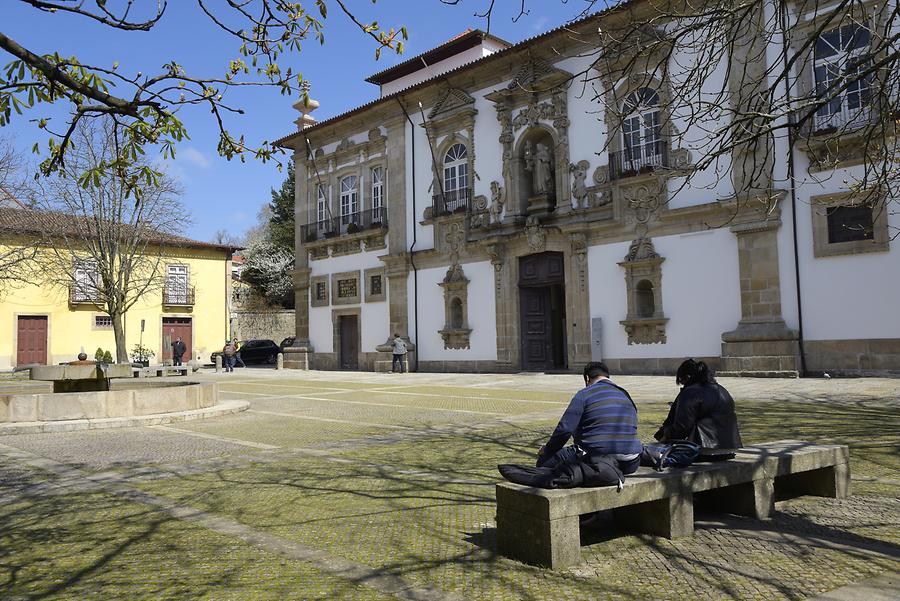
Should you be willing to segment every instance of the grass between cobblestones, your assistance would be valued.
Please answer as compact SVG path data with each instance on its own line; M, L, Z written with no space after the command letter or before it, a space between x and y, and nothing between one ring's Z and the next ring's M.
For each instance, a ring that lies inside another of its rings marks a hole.
M321 572L302 562L288 560L257 549L234 539L172 518L161 512L105 494L68 494L26 499L0 506L0 596L5 600L30 599L197 599L222 600L347 599L357 601L382 601L393 598Z
M497 463L532 463L535 449L546 440L570 392L308 381L293 379L268 383L232 382L222 385L229 398L248 398L257 412L178 425L179 429L285 447L260 455L248 452L218 464L193 463L192 473L135 483L136 487L326 553L471 599L799 599L855 582L888 569L900 569L900 423L895 405L862 399L857 402L775 402L736 400L745 444L789 438L850 444L855 496L846 500L803 498L781 503L772 521L761 523L737 517L700 516L695 537L675 541L596 530L583 532L583 564L557 573L496 556L494 488ZM0 507L1 598L36 598L387 599L311 568L113 497L87 494L23 499ZM669 408L664 402L639 403L640 436L648 441ZM309 447L328 452L328 457L297 454L291 447Z

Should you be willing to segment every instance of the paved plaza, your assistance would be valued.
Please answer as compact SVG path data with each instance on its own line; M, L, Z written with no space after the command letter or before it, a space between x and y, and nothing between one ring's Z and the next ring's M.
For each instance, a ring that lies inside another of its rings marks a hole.
M247 369L230 374L200 374L198 379L219 381L222 399L250 401L250 410L234 415L148 427L0 436L0 599L344 599L353 600L800 599L830 594L829 599L895 598L900 557L900 379L759 380L722 378L735 398L746 444L789 438L850 444L854 496L846 500L806 497L779 503L773 519L765 522L718 514L698 514L695 536L674 541L613 531L608 526L582 531L584 563L558 573L522 564L496 555L494 487L497 463L530 463L582 379L572 375L394 374L283 371ZM642 438L649 440L678 390L671 377L617 377L638 402Z

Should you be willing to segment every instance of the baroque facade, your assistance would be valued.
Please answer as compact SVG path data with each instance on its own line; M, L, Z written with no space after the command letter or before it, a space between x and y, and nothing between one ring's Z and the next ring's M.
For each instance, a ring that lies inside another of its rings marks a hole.
M799 372L874 373L900 370L900 258L887 233L900 219L884 212L859 216L840 171L859 167L851 154L827 165L838 176L789 186L781 157L793 153L799 171L820 172L824 163L785 138L774 138L769 148L735 145L725 178L718 165L698 167L694 158L702 144L679 135L679 118L667 110L673 84L668 78L617 64L627 56L592 64L591 43L606 14L602 12L513 46L476 30L368 79L381 87L381 98L317 124L310 114L318 105L298 103L297 131L278 142L295 152L298 232L296 262L296 345L286 350L287 367L326 369L388 369L391 337L397 332L410 342L410 366L425 371L579 371L586 361L602 359L619 372L667 373L687 356L707 358L721 371L754 375L794 375ZM835 234L835 220L852 214L871 226L861 234ZM756 69L746 56L731 61L742 77ZM736 102L752 102L757 96L751 86L735 91ZM821 199L843 211L821 210Z

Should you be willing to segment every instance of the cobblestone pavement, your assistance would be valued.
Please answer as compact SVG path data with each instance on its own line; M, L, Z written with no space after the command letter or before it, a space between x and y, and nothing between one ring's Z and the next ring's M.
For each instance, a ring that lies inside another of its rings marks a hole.
M762 380L722 379L737 400L744 439L749 443L788 438L849 443L855 495L845 501L807 497L779 503L774 519L764 522L717 514L699 515L694 537L673 541L618 532L611 523L583 531L582 564L556 573L498 557L495 550L494 489L497 462L529 462L581 381L571 375L391 374L247 370L226 374L200 374L199 379L220 381L223 398L251 401L251 409L242 414L159 427L0 437L0 598L5 599L521 599L803 599L900 569L900 379ZM676 392L672 378L619 377L639 404L642 437L649 438Z

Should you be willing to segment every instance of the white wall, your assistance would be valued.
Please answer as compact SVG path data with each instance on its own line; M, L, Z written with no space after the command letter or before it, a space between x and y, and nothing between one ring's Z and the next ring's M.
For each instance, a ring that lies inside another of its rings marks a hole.
M492 42L487 44L482 44L468 49L457 54L411 73L407 75L381 85L381 96L384 97L457 68L467 63L472 62L490 54L500 47Z
M464 350L444 349L443 341L438 331L444 328L445 320L443 289L439 284L446 275L447 267L418 270L418 340L414 340L420 360L496 360L496 308L494 292L494 269L489 261L474 263L466 263L462 265L465 276L470 280L468 288L468 323L472 331L470 339L470 349ZM409 275L409 330L411 339L415 336L415 319L413 307L414 292L413 273Z
M740 318L740 296L736 237L726 229L697 233L654 238L655 249L665 260L662 265L662 304L665 316L669 318L666 329L667 340L666 344L628 345L624 328L619 322L627 315L627 301L624 269L619 264L628 252L629 243L621 243L590 247L588 251L589 284L591 317L603 319L602 352L604 357L613 358L685 357L694 356L718 356L721 351L721 334L736 327Z
M360 307L361 352L374 352L376 346L385 343L389 334L389 301L363 303L356 305L332 305L324 307L310 307L309 322L310 339L315 352L336 352L333 345L332 309ZM385 265L377 258L386 251L361 253L325 259L310 261L311 276L329 275L329 297L332 301L330 286L330 274L346 271L360 270L360 296L364 300L364 270ZM386 299L390 297L385 280Z

